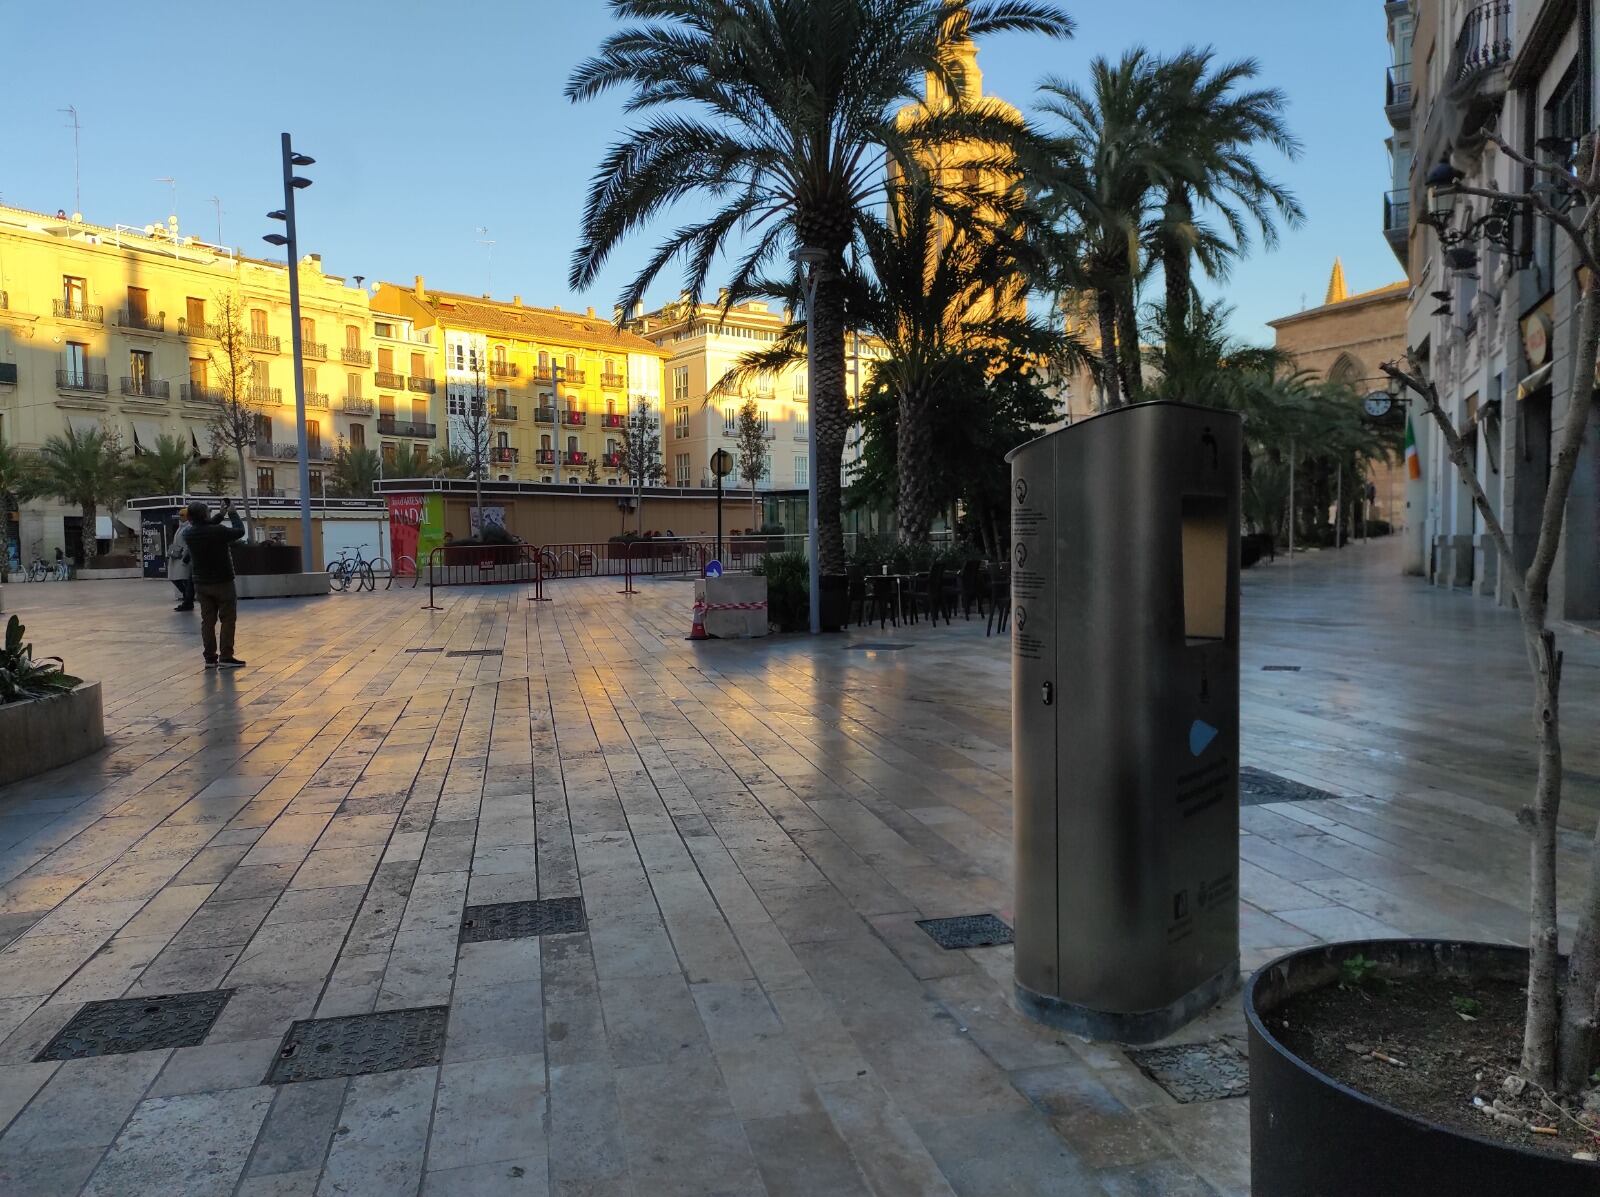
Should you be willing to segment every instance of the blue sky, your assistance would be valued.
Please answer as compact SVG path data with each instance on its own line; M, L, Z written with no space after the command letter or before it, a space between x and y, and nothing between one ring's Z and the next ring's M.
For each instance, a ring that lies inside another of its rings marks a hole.
M329 272L402 282L421 272L432 286L478 293L492 285L496 295L605 312L651 246L645 238L627 244L587 295L571 293L565 281L586 183L624 118L614 97L573 107L560 94L570 66L588 54L613 24L601 0L462 0L454 5L286 0L267 5L88 2L70 39L49 6L0 0L0 27L7 29L7 115L0 127L0 201L44 211L72 207L72 135L59 109L74 103L82 121L82 210L92 222L141 224L165 218L172 205L167 176L177 180L177 208L184 230L212 240L218 229L211 196L221 197L223 240L266 255L264 212L279 205L278 134L286 128L318 162L300 208L302 250L321 252ZM1308 210L1307 224L1238 268L1224 291L1242 335L1269 340L1263 321L1321 301L1334 255L1342 256L1352 291L1380 286L1402 276L1380 230L1381 197L1388 184L1381 82L1388 55L1380 3L1264 6L1244 0L1082 0L1064 5L1078 22L1078 38L1066 43L1017 38L990 41L981 49L986 89L1027 109L1037 80L1050 73L1080 78L1094 54L1113 56L1141 41L1160 51L1211 43L1226 57L1258 57L1265 81L1288 92L1290 122L1306 148L1300 162L1275 166ZM672 273L652 298L671 299L679 278Z

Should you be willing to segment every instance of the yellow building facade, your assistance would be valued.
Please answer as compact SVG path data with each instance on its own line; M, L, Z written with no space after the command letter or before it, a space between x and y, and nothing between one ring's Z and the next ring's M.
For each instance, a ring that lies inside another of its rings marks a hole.
M661 418L664 353L655 344L593 313L525 306L518 295L507 302L429 289L420 275L411 287L381 282L371 296L380 354L428 356L440 385L441 443L470 452L474 421L469 413L476 394L486 398L489 477L506 481L624 484L622 428L629 413L643 406ZM385 453L392 453L406 431L402 421L379 418ZM399 398L399 392L380 389L380 397Z
M252 393L259 411L257 442L247 456L250 492L297 496L295 404L288 268L182 234L175 219L155 226L97 225L77 217L0 207L0 439L26 452L70 428L105 427L135 454L146 452L162 434L188 441L200 456L212 453L210 426L219 390L215 330L219 306L230 296L240 311L252 358ZM361 442L372 423L371 317L366 293L323 271L319 255L309 255L299 264L308 434L314 493L341 437ZM21 558L77 550L79 513L47 499L26 504L9 531Z

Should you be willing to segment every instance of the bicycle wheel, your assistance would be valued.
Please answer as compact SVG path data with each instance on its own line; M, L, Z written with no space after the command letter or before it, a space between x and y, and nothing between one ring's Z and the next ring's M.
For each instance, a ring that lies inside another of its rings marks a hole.
M341 562L335 562L327 569L330 587L334 592L344 593L349 583L349 576L345 564Z
M358 589L364 587L367 591L376 591L376 578L373 563L369 561L362 564Z

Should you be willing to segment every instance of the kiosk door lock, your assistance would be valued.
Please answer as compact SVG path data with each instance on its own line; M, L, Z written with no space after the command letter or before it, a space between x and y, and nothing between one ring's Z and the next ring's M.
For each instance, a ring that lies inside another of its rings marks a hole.
M1054 697L1054 690L1053 683L1049 681L1045 681L1042 685L1042 699L1043 705L1048 706L1053 705Z

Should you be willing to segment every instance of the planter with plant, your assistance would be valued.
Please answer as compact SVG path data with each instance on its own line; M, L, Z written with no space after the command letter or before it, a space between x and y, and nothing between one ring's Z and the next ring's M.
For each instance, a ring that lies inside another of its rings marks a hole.
M6 622L4 641L0 643L0 785L40 773L98 750L105 742L100 686L65 673L60 657L36 657L31 644L24 641L24 627L14 614Z
M1572 938L1564 955L1560 945L1557 870L1563 783L1560 694L1563 661L1550 613L1550 587L1580 456L1596 415L1594 380L1600 337L1600 157L1586 136L1572 168L1530 159L1490 132L1487 139L1541 182L1523 194L1452 184L1448 193L1507 203L1562 231L1573 250L1580 289L1570 361L1568 410L1555 449L1531 557L1516 553L1475 469L1473 456L1422 363L1412 356L1380 367L1398 387L1410 391L1437 429L1495 550L1502 586L1516 608L1530 669L1532 727L1537 761L1530 802L1517 813L1530 847L1529 938L1527 948L1438 941L1392 941L1334 944L1289 954L1262 969L1246 991L1252 1058L1252 1179L1255 1192L1269 1195L1439 1192L1459 1197L1520 1192L1600 1193L1600 1077L1595 1073L1600 984L1600 843L1590 840Z

